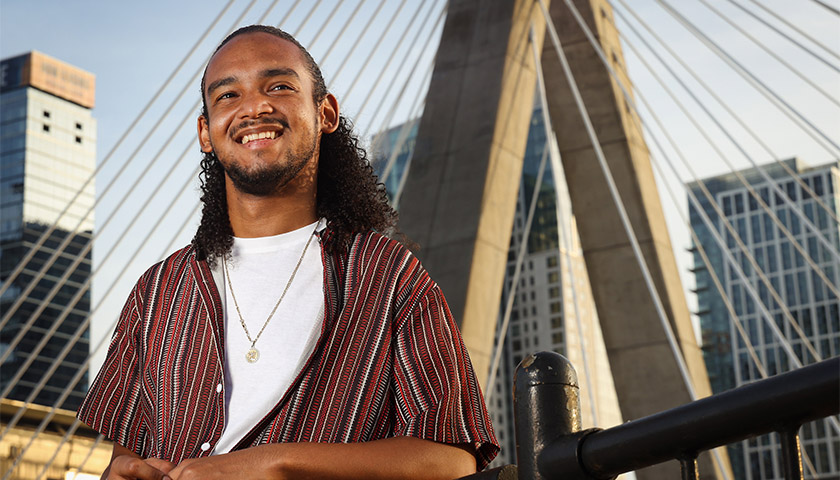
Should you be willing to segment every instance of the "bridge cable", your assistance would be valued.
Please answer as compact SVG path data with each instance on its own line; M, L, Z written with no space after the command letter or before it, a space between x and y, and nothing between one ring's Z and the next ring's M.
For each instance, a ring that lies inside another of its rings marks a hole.
M538 1L550 33L553 44L562 66L594 151L596 155L625 230L644 279L653 301L664 332L690 398L696 401L697 395L683 356L665 312L644 257L642 253L620 195L615 184L611 171L603 152L565 55L553 22L542 0ZM603 53L594 38L586 23L570 0L565 0L566 4L599 56L604 61ZM720 471L728 478L728 473L716 448L711 452ZM608 67L611 72L615 74L611 67Z
M692 67L685 62L647 23L622 0L619 0L622 5L651 36L669 53L672 58L678 62L707 93L715 99L719 106L723 108L752 138L759 145L765 150L775 164L784 169L792 179L818 203L823 210L837 222L840 223L840 219L831 207L804 182L800 176L783 161L779 157L745 121L715 92ZM616 14L657 58L667 69L667 64L656 52L620 10L613 8ZM619 37L626 42L626 36L619 31ZM762 170L762 166L752 163L757 169ZM833 251L834 246L829 245ZM672 75L676 77L673 71Z
M566 185L560 158L559 149L550 115L543 69L541 63L541 53L536 51L535 34L535 28L532 20L530 28L532 52L534 58L537 81L537 87L542 113L543 124L548 142L547 146L550 157L555 197L555 213L558 231L558 253L563 253L566 258L567 280L571 288L572 298L572 308L578 331L585 379L594 427L600 426L599 418L592 379L594 375L587 351L577 291L576 281L572 266L571 228L567 232L564 226L561 204L568 200L568 194L567 187L561 191L561 185ZM575 223L574 216L566 219L569 225ZM569 335L565 341L567 353L569 349ZM568 315L564 315L564 322L568 322ZM564 308L566 308L565 295L564 297ZM568 329L564 326L564 330L568 333ZM570 207L567 211L572 212Z
M50 335L52 335L70 311L70 306L76 304L82 292L86 290L99 270L106 262L110 255L115 249L115 247L110 250L106 256L101 262L100 266L92 272L85 284L79 289L75 298L68 305L53 324L52 328L44 337L39 345L34 351L29 353L29 358L22 368L19 369L14 379L10 381L5 390L0 394L0 398L5 398L15 383L24 372L44 346ZM165 183L172 175L175 168L186 156L194 140L190 140L190 144L184 149L177 162L172 162L172 166L166 174L163 181L160 182L149 197L154 197ZM176 198L180 196L189 186L200 170L196 169L190 176L186 177L186 181L177 194ZM150 237L153 231L157 229L161 222L163 217L161 216L153 227L147 231L147 235L141 243L145 243ZM75 263L66 270L65 275L58 283L59 286L66 282L66 278L69 272L72 272L79 263ZM35 317L43 311L43 307L54 297L49 295L41 304L41 308L34 313L32 317ZM78 259L83 258L91 248L89 243L77 258ZM129 226L125 228L125 232L129 231L140 216L135 216ZM275 1L265 12L259 21L263 21L267 14L277 2ZM51 373L55 369L64 357L62 355L52 366ZM13 350L18 342L14 341L8 347L9 351ZM102 302L91 311L91 317L96 311ZM117 241L118 245L125 236L124 232ZM112 283L105 295L106 297L114 286ZM161 150L151 163L155 163L162 150ZM8 426L0 437L1 440L8 430ZM241 16L234 24L232 28L236 26L242 18ZM198 105L194 104L190 110L194 110ZM49 374L43 379L42 383L49 378ZM33 318L26 324L31 325ZM186 117L181 123L186 123ZM121 274L118 278L123 278ZM84 328L79 327L81 331ZM169 140L171 141L174 135Z
M403 42L407 38L407 34L416 23L419 14L422 10L425 4L421 2L418 7L414 12L406 27L403 29L404 33L399 38L396 45L389 46L390 54L383 68L379 70L379 73L376 80L369 86L368 97L375 91L378 86L379 82L387 70L396 54L399 50ZM420 30L423 29L434 8L430 8L421 24ZM349 98L353 90L355 89L356 83L353 83L344 94ZM360 68L364 71L367 67L367 63ZM389 24L388 29L393 25Z
M379 143L384 134L384 129L390 122L396 112L396 107L396 102L386 114L381 124L382 126L374 137L370 147L370 151L376 151ZM402 99L422 59L422 54L419 53L400 90L395 96ZM422 51L428 51L432 41L435 36L433 32L441 26L446 13L446 3L444 3L437 20L425 41ZM381 96L372 116L371 124L373 123L373 119L378 116L386 98L390 94L391 88L395 84L396 76L393 81L389 83L385 93ZM403 71L405 62L408 58L407 54L396 71L400 72ZM361 136L366 139L370 130L370 124ZM360 115L363 108L360 108L359 113Z
M821 358L799 326L794 320L787 307L779 295L742 241L740 237L715 201L712 195L706 188L704 182L697 180L700 187L712 206L721 218L722 223L736 242L753 268L767 287L769 292L778 303L791 326L798 334L806 347L815 359L820 360ZM649 71L690 120L694 121L681 103L675 97L673 93L644 59L631 43L625 38L627 45L639 58L642 63ZM625 99L635 109L635 105L630 96L625 93ZM697 178L690 165L686 162L686 168ZM705 135L705 131L695 123L695 127ZM796 363L800 362L793 356ZM652 111L648 105L647 110ZM719 155L724 156L718 150ZM788 353L793 354L792 349ZM797 366L802 367L801 362ZM747 281L745 276L743 281ZM714 144L709 141L716 149ZM617 77L613 77L618 81Z
M838 67L812 50L784 32L733 0L727 0L762 23L802 49L804 51L836 71L840 71ZM840 61L840 56L825 45L776 13L768 7L755 0L748 0L752 3L763 10L788 27L814 44L818 46Z
M320 1L321 0L319 0L319 1ZM311 13L310 14L311 16ZM308 17L307 16L307 18L308 18ZM186 153L186 152L185 151L185 153ZM192 178L192 177L191 176L191 178ZM186 187L186 186L185 185L185 187ZM155 228L156 228L156 227L155 226ZM154 230L154 229L153 228L153 230ZM100 343L100 345L101 345L101 344ZM71 388L72 388L72 387L71 386Z
M375 53L383 43L385 38L395 24L395 20L406 3L406 0L402 0L387 25L382 31L369 55L365 59L363 63L359 68L359 72L366 72L370 61L374 58ZM416 14L420 11L423 5L420 5L406 27L406 28L410 28L416 18ZM351 83L351 88L344 95L349 98L349 91L359 83L355 80ZM345 65L343 64L333 76L333 82L340 74L341 69ZM400 35L400 40L406 36L404 35ZM357 79L361 76L360 74L355 78Z
M9 383L6 388L0 396L0 398L5 398L15 383L41 350L46 342L68 314L71 308L70 306L75 305L78 301L81 295L88 288L94 277L110 255L116 248L112 248L99 267L93 271L81 288L77 292L75 296L53 324L52 329L44 337L39 345L34 352L30 352L28 360L23 367L19 369L15 379ZM191 147L188 145L177 162L173 162L163 181L159 182L152 195L156 195L165 182L170 178L175 168L184 158ZM191 176L187 177L187 181L176 196L179 197L188 187L198 172L196 169ZM66 282L68 274L79 264L76 262L69 267L62 278L57 285L59 287ZM42 303L40 309L33 314L34 318L43 311L43 307L52 299L54 295L48 297ZM152 233L160 224L163 217L161 216L155 226L148 230L147 236L143 241L147 241ZM83 258L90 249L91 245L89 242L80 255L77 256L77 260ZM49 372L53 372L64 357L62 356L54 362ZM76 338L72 341L76 341L83 331L85 327L78 327ZM130 225L124 230L127 232L140 216L135 216ZM235 27L241 20L248 9L246 9L242 16L240 16L231 28ZM47 373L42 380L40 387L43 387L44 382L48 379L51 373ZM265 16L277 2L275 0L260 20L261 22ZM17 344L14 340L7 350L12 351ZM8 431L10 426L8 426L0 436L0 440ZM154 164L158 157L163 150L162 148L151 163ZM124 232L117 241L117 245L125 236ZM195 103L190 110L194 110L197 106ZM32 317L26 325L31 325ZM180 123L183 124L186 122L186 118ZM170 142L174 138L174 134L169 140ZM89 318L85 321L85 325L89 322ZM24 327L23 334L27 330ZM136 182L132 188L138 184ZM95 308L91 314L95 313ZM113 288L113 283L110 287ZM3 359L7 358L4 355Z
M733 324L736 328L738 335L744 342L749 355L753 361L759 374L762 379L768 378L768 374L762 362L757 355L754 346L739 319L730 300L725 292L723 287L694 229L688 221L683 212L680 210L679 214L684 223L688 226L691 237L694 244L697 248L702 260L710 275L721 298L724 302ZM803 448L802 453L802 458L811 476L816 477L816 470L807 452ZM668 193L674 203L678 202L677 198L667 181L663 183ZM665 179L665 174L660 164L652 154L653 164L661 176ZM664 153L660 148L660 152L664 157ZM654 134L648 130L652 136Z
M0 288L0 297L9 288L27 264L38 251L58 225L58 223L69 210L85 189L112 157L114 153L135 127L139 121L148 111L153 103L157 100L186 62L195 52L199 46L228 10L235 0L230 0L177 66L129 126L111 149L87 179L82 186L49 228L43 233L34 246L30 248L24 259L19 263ZM120 175L125 170L123 166L115 177ZM83 223L80 221L77 228ZM2 321L0 327L6 322ZM88 217L87 213L83 219Z
M0 327L6 324L12 316L26 300L31 292L46 274L69 243L73 236L68 236L42 266L39 271L18 296L15 302L4 315L0 323ZM138 153L151 137L152 133L158 129L164 122L158 121L122 166L120 170L90 207L84 217L85 219L105 197L110 188L116 183L116 179L121 176L127 166L136 158ZM139 183L141 179L145 177L151 169L153 162L148 162L145 167L142 174L136 177L132 186L123 196L111 213L87 242L92 243L101 233L110 222ZM171 102L161 119L165 118L171 113L178 101L196 79L200 70L199 66L199 71L195 73L191 80L187 83L178 95L175 101ZM165 146L159 150L158 155L163 152L177 133L177 129L170 137ZM12 351L8 348L0 357L0 364L4 361ZM252 0L248 7L237 20L237 24L256 1ZM188 116L193 114L189 112L179 125L185 123ZM21 271L26 260L19 264ZM76 228L82 225L80 221ZM69 268L66 272L72 272Z
M345 54L339 66L333 74L331 84L338 78L352 56L369 30L375 19L385 4L385 0L381 0L373 13L368 19L352 46L349 52ZM392 16L385 29L383 28L375 47L371 50L370 54L366 57L365 64L373 57L373 53L380 43L387 32L393 24L395 19L399 14L405 4L405 0L402 0ZM332 85L328 85L328 90L331 90ZM364 71L360 67L359 72ZM356 77L358 80L360 73Z
M6 398L11 391L50 340L54 340L53 335L80 300L84 294L90 287L95 276L107 262L111 253L116 250L116 244L87 278L64 308L60 315L53 321L51 327L42 337L38 344L28 354L27 359L1 393L0 398ZM72 271L74 272L80 261L90 252L92 244L90 241L66 270L65 273L50 293L28 319L26 325L31 325L49 304L54 297L54 293L63 286ZM92 311L82 323L78 325L73 340L66 344L62 355L54 359L49 369L42 377L38 387L43 387L57 368L61 366L61 362L88 327L93 314ZM194 146L191 140L179 158L178 162L172 162L166 178L157 184L149 198L154 198L169 178L179 163ZM161 214L153 228L147 230L146 235L141 243L147 242L164 218ZM9 345L7 351L11 351L16 348L20 339L28 331L22 328L20 333ZM35 388L27 398L26 403L31 403L42 388ZM141 217L135 214L125 232L130 230ZM193 175L187 178L184 187L188 187L199 172L197 168ZM1 440L15 422L10 422L0 436ZM23 414L23 409L19 409L19 413Z
M828 10L836 15L840 16L840 10L839 10L832 6L821 0L813 0L814 2Z
M525 256L527 252L528 241L543 179L549 151L549 143L547 138L542 154L533 191L531 197L524 227L522 233L522 239L520 240L510 289L507 296L503 318L496 342L485 390L485 402L489 404L495 391L495 383L500 362L514 302L516 298L518 285ZM525 190L524 180L520 180L520 189Z
M763 95L768 99L792 120L799 119L795 123L801 127L800 122L805 124L812 130L802 129L811 137L833 155L837 155L840 151L840 147L820 129L816 127L763 82L750 72L706 35L700 31L689 21L664 0L655 0L672 16L719 57L732 67L741 76L755 87ZM828 148L823 142L828 143L833 149Z
M797 323L792 317L788 309L752 255L730 223L725 217L722 212L718 212L730 234L741 246L746 258L768 288L771 294L780 305L792 326L815 359L822 360ZM837 288L830 281L825 274L806 253L790 232L781 222L775 213L755 191L755 187L748 183L740 172L734 171L734 173L745 187L751 192L759 205L764 209L768 216L787 237L791 243L814 270L814 274L820 277L831 291L837 292ZM687 110L670 89L654 71L629 40L625 38L628 47L638 56L640 60L666 92L715 150L728 166L734 170L724 154L720 152L702 127L696 123ZM769 186L778 188L775 181L769 179ZM800 213L796 206L791 203L790 207L792 211ZM712 204L716 205L710 192L707 196ZM781 191L782 199L788 196ZM705 189L705 183L701 182L701 188ZM689 171L693 172L689 166Z
M767 214L785 236L790 240L791 244L814 269L816 273L836 296L840 297L840 290L826 276L789 230L780 220L778 216L755 189L754 185L747 181L743 174L734 167L723 152L719 149L710 136L688 112L686 107L679 101L671 90L654 71L637 50L631 46L633 50L654 77L660 84L725 163L744 186L755 201ZM833 244L824 236L823 232L806 217L795 203L781 188L776 180L772 179L763 167L757 164L741 145L710 111L706 106L647 42L644 38L640 37L642 41L653 54L683 88L688 94L751 164L767 183L769 188L774 191L799 219L823 245L826 251L840 261L840 255ZM623 5L625 0L619 0ZM638 35L631 25L631 29Z
M698 0L705 6L712 11L741 34L750 40L769 55L818 92L836 106L840 107L840 102L821 87L814 82L771 49L767 47L764 43L758 41L755 37L717 9L705 0ZM739 7L744 8L732 0L727 0ZM832 66L836 71L840 72L840 70Z
M49 303L64 286L68 278L74 273L76 268L91 250L94 242L102 233L111 220L117 217L118 211L139 185L141 180L146 177L178 134L179 129L175 129L164 144L157 152L151 161L147 163L143 171L134 181L129 189L123 193L122 197L102 225L90 238L70 266L65 269L61 278L41 302L38 308L33 312L5 351L0 356L0 364L8 358L42 312L48 307ZM43 266L14 304L5 315L4 322L10 318L29 297L28 296L48 272L61 252L57 250ZM94 273L105 264L130 229L140 217L135 215L130 225L124 231L115 244L107 253ZM186 125L188 120L202 101L197 100L190 108L178 125ZM170 168L162 182L158 182L156 193L171 175L177 166L177 162L171 162ZM197 79L197 73L181 92L182 96L190 84ZM177 102L173 102L169 107L165 116L172 110ZM236 21L237 25L248 10L247 8ZM4 397L8 390L13 385L11 382L0 398ZM134 159L142 145L131 155ZM271 8L279 0L274 0ZM107 187L116 183L115 179ZM158 123L152 131L162 124ZM88 213L94 208L94 203ZM104 191L100 199L104 198ZM17 374L23 374L22 370ZM59 326L53 325L54 329Z
M570 87L573 96L608 186L634 253L653 301L668 341L674 355L687 390L692 400L697 398L695 390L683 358L681 354L663 306L654 285L628 216L598 140L567 60L564 53L552 19L549 15L542 0L538 0L556 52Z
M772 319L772 315L765 309L759 295L755 291L739 263L734 259L711 221L699 206L699 202L690 189L688 189L689 199L695 207L729 261L744 283L747 291L752 297L757 305L761 308L768 325L777 337L792 363L798 368L802 366L786 338ZM641 92L637 92L641 101L652 115L687 168L719 217L744 254L745 258L752 259L748 248L741 242L740 238L705 186L704 182L697 179L696 175L674 140L670 136L659 121L654 111L646 101ZM762 270L753 260L752 266L765 283L769 291L782 309L791 326L802 338L803 342L813 353L816 361L820 360L809 341L801 331L772 285L766 278ZM625 91L625 99L634 111L638 111L632 98L628 96ZM664 151L655 136L651 136L659 149ZM625 39L625 43L639 56L632 44ZM840 425L832 418L836 428L840 434ZM619 84L623 91L625 89L618 78L614 77ZM640 57L640 58L650 71L650 66ZM676 170L672 171L678 176Z
M358 115L362 114L366 108L371 97L377 90L380 82L383 78L400 48L406 36L402 35L396 46L392 50L390 55L373 84L368 90L367 94L358 110ZM409 57L408 53L416 46L421 33L423 32L432 14L435 11L434 4L429 3L432 5L427 12L421 24L410 43L406 53L403 57L398 68L394 71L399 72L404 71L405 65ZM395 73L384 94L380 96L380 101L376 108L372 119L377 117L385 98L389 96L391 89L395 82L398 73ZM444 17L446 9L441 8L436 22L430 31L434 32L441 23ZM428 49L432 36L430 33L422 50ZM369 131L369 127L361 137L366 138ZM354 85L348 90L348 94L356 86ZM420 10L420 9L415 14L415 19Z
M35 430L26 446L21 450L12 466L6 473L3 480L7 480L11 474L23 458L25 454L33 444L35 440L44 430L55 414L58 405L64 401L72 388L72 386L67 389L53 406ZM84 371L89 368L92 357L92 355L86 359L85 363L81 366L71 382L73 386L80 381ZM57 450L70 439L70 432L75 430L80 422L79 418L75 418L73 424L66 432L56 449ZM182 228L166 248L162 256L166 255L173 246L174 242L188 224L185 223ZM94 352L103 346L108 337L104 335L99 344ZM194 215L199 211L200 204L196 204L194 209L190 216ZM95 448L95 444L91 449Z
M403 125L399 134L398 142L390 156L389 161L401 150L408 137L413 123L419 122L420 113L425 110L425 102L427 95L415 99L415 104L412 108L412 115L408 118L414 118L414 121L410 120ZM412 143L407 156L407 160L404 166L392 203L393 207L398 210L399 203L411 168L416 141ZM426 92L431 81L431 77L433 72L433 65L430 65L423 81L423 85L427 85ZM384 184L385 177L381 180ZM416 101L422 98L422 102Z

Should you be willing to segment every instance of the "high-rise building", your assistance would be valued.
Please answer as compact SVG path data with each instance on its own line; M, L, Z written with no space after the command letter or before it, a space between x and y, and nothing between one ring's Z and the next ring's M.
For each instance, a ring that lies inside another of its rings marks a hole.
M721 392L762 378L761 368L770 376L792 369L794 364L788 356L778 333L783 334L801 364L813 363L816 359L806 344L811 344L818 357L823 359L840 355L840 301L835 293L840 285L840 226L836 220L840 198L840 162L809 168L796 158L762 167L770 182L755 168L704 179L688 185L711 224L711 229L697 208L689 201L690 222L698 240L694 247L694 271L705 361L714 393ZM804 425L800 433L805 456L805 478L838 478L840 474L840 436L828 418ZM737 479L782 479L779 440L777 435L768 435L730 446L730 457ZM792 177L790 171L799 177L809 189L804 188ZM809 228L801 215L817 228L818 234ZM796 244L784 233L779 224L789 231ZM761 367L754 362L750 347L759 359ZM772 184L778 185L784 196L773 190ZM737 237L725 227L728 221ZM708 266L703 259L703 252L709 258ZM738 331L742 327L748 342ZM705 187L712 201L702 191ZM716 287L715 276L721 288Z
M88 331L81 325L90 313L90 294L91 252L89 248L93 227L94 184L91 178L95 168L96 122L91 113L94 104L95 82L94 75L38 52L33 52L0 61L0 277L6 289L0 300L3 324L0 333L0 355L7 356L0 366L0 391L11 389L6 398L26 400L34 393L34 402L50 406L57 403L63 408L76 409L88 387L85 376L65 395L72 378L79 372L88 354ZM41 237L55 226L31 258L26 259ZM54 371L50 371L65 349L68 353ZM46 378L46 385L35 394L38 384Z
M622 419L586 270L562 173L555 175L548 161L537 198L534 215L522 264L496 378L492 390L485 393L496 433L502 449L493 466L516 463L512 389L515 368L526 355L540 351L555 351L569 358L575 366L581 385L582 422L585 428L596 426L607 427L621 423ZM541 106L537 103L532 114L507 264L505 282L498 317L503 318L507 300L513 288L513 278L520 246L525 240L525 227L532 196L535 189L540 164L547 145ZM383 132L374 149L374 167L381 176L389 158L393 156L391 171L385 182L390 198L395 198L413 148L418 122L412 121ZM561 242L558 233L558 220L565 235L567 242ZM486 382L488 372L476 372L482 383Z

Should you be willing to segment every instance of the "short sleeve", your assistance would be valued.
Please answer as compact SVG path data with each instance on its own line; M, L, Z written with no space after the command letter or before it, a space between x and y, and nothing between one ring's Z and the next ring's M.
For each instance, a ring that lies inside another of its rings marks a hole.
M394 387L397 397L397 409L401 414L397 421L395 434L418 437L444 443L460 443L471 444L475 447L478 470L482 470L498 454L499 448L485 404L462 338L439 287L433 283L413 305L404 322L399 324L396 334Z
M147 429L142 418L140 400L140 384L138 341L138 331L140 322L141 280L133 289L122 311L104 363L89 390L77 413L79 420L110 439L142 456L147 456L146 447Z

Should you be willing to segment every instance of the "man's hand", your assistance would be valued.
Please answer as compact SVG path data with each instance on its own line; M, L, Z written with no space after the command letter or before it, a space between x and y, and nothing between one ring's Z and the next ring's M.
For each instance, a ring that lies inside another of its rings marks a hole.
M167 474L174 468L174 464L168 461L156 458L144 459L138 456L133 452L115 443L110 466L102 475L102 479L109 480L170 480Z

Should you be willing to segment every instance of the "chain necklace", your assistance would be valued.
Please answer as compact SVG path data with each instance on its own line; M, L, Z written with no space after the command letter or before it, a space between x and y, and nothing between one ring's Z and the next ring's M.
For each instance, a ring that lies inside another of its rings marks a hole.
M228 257L224 256L224 267L225 275L241 325L246 335L247 339L252 343L245 355L247 362L252 363L256 363L260 356L259 352L255 347L255 345L275 313L286 294L301 264L309 245L317 230L317 223L315 229L307 240L302 253L296 264L284 289L255 338L252 339L240 310L232 285L229 274L229 269L227 265Z

